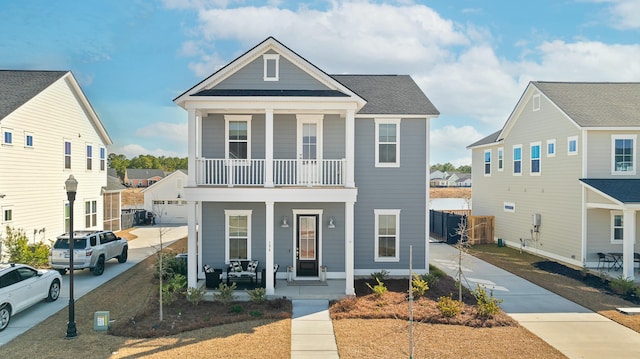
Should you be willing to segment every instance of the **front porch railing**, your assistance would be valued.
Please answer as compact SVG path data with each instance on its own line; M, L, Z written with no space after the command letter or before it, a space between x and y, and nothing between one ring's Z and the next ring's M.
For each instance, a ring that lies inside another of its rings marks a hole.
M272 164L272 182L274 186L344 186L345 180L345 159L314 160L288 159L273 159ZM267 182L266 159L253 159L249 160L237 159L215 159L201 158L196 160L196 185L245 186L264 186Z

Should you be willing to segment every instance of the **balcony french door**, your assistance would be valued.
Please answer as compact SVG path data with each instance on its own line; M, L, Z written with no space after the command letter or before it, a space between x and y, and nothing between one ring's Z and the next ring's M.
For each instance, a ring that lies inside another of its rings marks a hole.
M316 117L314 118L298 117L298 147L297 151L298 165L297 177L298 184L309 185L320 183L322 175L322 147L321 124L321 118Z

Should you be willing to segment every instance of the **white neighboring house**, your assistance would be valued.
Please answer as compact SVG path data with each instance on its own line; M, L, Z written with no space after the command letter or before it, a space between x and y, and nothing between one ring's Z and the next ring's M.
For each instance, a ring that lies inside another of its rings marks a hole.
M67 71L25 71L1 70L0 75L0 195L0 237L4 237L6 226L24 230L31 242L52 240L68 230L69 220L69 208L64 183L72 173L78 182L77 194L74 204L74 229L103 229L103 197L101 191L107 184L107 146L112 144L110 137L71 72Z
M141 191L144 196L144 209L155 214L156 223L187 224L187 203L184 199L184 186L187 182L187 170L177 170Z

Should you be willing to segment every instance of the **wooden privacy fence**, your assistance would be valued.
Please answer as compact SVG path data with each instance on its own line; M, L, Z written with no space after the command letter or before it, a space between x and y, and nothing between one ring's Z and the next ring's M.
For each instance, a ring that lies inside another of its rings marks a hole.
M468 233L470 244L489 244L494 243L494 223L495 219L494 216L468 216Z
M469 242L471 244L489 244L494 242L494 216L470 216L468 211L440 211L430 210L430 236L444 241L450 244L454 244L459 241L460 235L456 233L459 224L464 215L467 217L467 223Z

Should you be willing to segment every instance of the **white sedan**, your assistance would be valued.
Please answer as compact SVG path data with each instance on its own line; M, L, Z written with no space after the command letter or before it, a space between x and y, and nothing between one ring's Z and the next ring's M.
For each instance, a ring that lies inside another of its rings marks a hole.
M38 270L28 265L11 263L13 264L0 264L0 331L4 330L8 325L12 316L45 299L48 301L54 301L58 299L60 292L62 277L57 271L51 270Z

